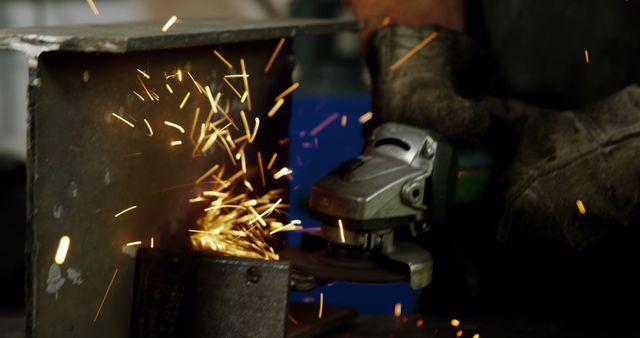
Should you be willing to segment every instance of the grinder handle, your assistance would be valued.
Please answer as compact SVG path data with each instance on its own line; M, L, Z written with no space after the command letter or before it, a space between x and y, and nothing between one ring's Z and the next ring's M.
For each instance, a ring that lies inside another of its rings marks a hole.
M490 178L493 165L493 158L491 153L486 149L479 147L464 147L455 149L455 185L454 200L455 204L460 204L472 202L480 198Z

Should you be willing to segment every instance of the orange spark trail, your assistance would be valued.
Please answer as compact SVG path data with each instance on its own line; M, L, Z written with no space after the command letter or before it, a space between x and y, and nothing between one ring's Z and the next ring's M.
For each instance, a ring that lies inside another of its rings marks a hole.
M278 101L281 99L282 99L299 87L299 82L296 82L293 84L279 95L276 97L274 101Z
M109 283L106 291L103 297L99 307L94 318L93 322L96 322L97 319L105 302L110 290L118 272L118 269L116 268L112 277Z
M267 64L264 69L264 73L268 73L272 66L278 54L286 39L284 37L282 38L281 38L278 44L270 58Z
M87 2L88 4L95 16L99 16L100 14L93 0L87 0Z
M309 134L312 136L316 136L319 132L329 125L337 119L339 115L338 113L333 113L327 118L322 122L311 130Z
M401 65L418 52L423 48L433 41L438 36L438 32L432 32L428 37L423 40L406 54L395 62L390 66L390 70L393 71L395 70Z
M166 22L162 29L162 32L167 32L170 27L177 21L177 16L174 15Z
M231 68L233 67L231 63L230 63L216 50L214 50L214 53L218 58L221 61L229 68Z

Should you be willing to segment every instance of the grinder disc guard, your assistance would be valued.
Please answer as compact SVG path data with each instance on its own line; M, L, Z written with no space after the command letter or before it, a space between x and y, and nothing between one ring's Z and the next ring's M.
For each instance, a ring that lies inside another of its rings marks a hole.
M280 253L280 258L291 261L295 272L304 275L310 275L318 279L326 281L340 281L370 283L397 283L409 280L409 269L401 264L397 264L376 252L371 251L365 252L348 248L333 244L329 244L321 238L305 233L301 246L284 248Z

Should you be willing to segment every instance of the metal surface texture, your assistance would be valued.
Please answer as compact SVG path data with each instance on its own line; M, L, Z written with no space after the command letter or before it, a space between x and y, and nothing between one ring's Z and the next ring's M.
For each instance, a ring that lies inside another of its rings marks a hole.
M65 26L0 29L0 49L12 49L22 51L29 55L35 56L44 51L58 50L63 51L122 53L126 52L188 47L274 39L282 37L294 37L299 35L326 34L349 30L356 31L361 27L361 22L345 19L316 19L288 18L286 19L256 21L221 19L182 19L166 32L162 32L163 22L159 21Z
M2 31L3 46L16 48L38 58L31 65L29 76L28 167L27 295L26 328L28 337L127 337L133 289L134 258L125 243L142 240L142 246L149 246L153 236L156 247L185 250L190 247L188 230L202 212L202 206L187 202L202 191L192 182L215 164L228 162L226 153L215 150L194 158L189 147L170 147L169 142L181 136L185 145L189 139L162 123L167 120L190 128L196 106L209 111L207 96L193 95L182 111L177 108L187 91L196 92L196 88L187 78L173 96L166 93L164 74L173 72L178 68L189 71L203 85L210 85L213 92L222 91L223 98L234 96L221 80L222 75L237 72L240 58L245 59L250 81L253 111L249 116L263 117L273 105L273 98L290 85L293 66L290 43L286 43L269 73L265 74L263 69L277 44L277 40L250 41L290 35L302 31L283 23L223 24L198 26L199 32L184 32L186 25L154 43L161 30L154 24L144 24L145 28L137 31L129 25L102 26L105 32L97 35L95 28L83 26ZM287 158L288 146L280 146L277 141L287 136L290 107L288 100L273 119L264 119L254 145L264 153L279 152L281 158ZM147 85L161 95L160 100L151 104L135 97L131 90L140 90L137 68L149 73ZM71 243L64 265L54 264L54 255L62 235L70 236ZM56 35L68 42L57 45L55 49L77 50L81 52L51 50L42 37ZM314 21L318 32L336 31L342 27L331 21ZM126 41L126 47L97 49L90 42ZM215 48L237 67L230 70L212 54ZM136 125L132 129L111 114L125 117ZM134 204L138 208L116 218L116 214ZM239 107L233 103L232 118L239 122ZM147 120L155 131L151 138L142 119ZM19 45L7 44L7 36L18 37ZM242 41L246 42L210 45L212 41ZM257 178L258 168L251 167L247 175ZM165 44L167 37L175 40Z
M174 253L163 250L144 248L138 251L135 281L135 292L131 324L131 338L141 338L154 337L160 338L231 337L285 337L286 329L290 268L288 262L256 260L197 253Z

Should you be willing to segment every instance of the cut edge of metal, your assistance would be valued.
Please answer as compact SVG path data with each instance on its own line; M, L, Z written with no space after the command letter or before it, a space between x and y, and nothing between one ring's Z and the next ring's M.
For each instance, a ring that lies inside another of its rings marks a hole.
M294 37L302 35L321 35L362 29L364 23L350 19L316 19L292 18L273 20L228 20L211 18L213 19L186 19L171 32L163 33L160 28L161 23L157 21L127 22L104 24L76 25L0 29L0 49L15 50L24 53L31 59L36 59L42 52L55 51L119 53L199 46L273 39L283 37ZM108 32L111 27L122 27L127 25L138 28L142 34L119 33L112 34Z

